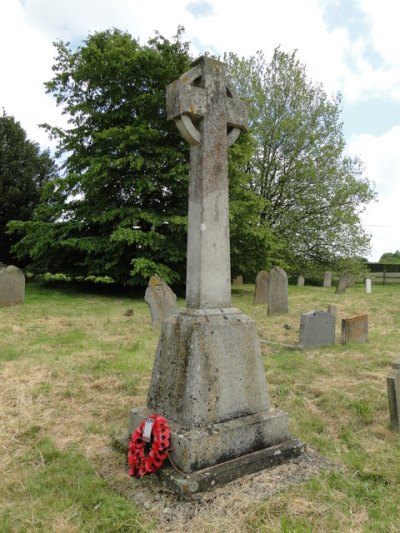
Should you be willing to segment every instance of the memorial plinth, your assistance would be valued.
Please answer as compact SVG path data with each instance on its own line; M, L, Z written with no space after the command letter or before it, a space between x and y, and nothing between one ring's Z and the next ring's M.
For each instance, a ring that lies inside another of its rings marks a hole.
M171 429L171 460L180 473L169 470L164 476L170 486L180 493L208 489L210 484L198 480L212 479L213 483L230 481L236 477L274 465L302 452L302 444L288 436L288 414L271 410L255 322L231 306L228 181L227 149L247 127L247 113L245 105L237 98L234 88L226 77L226 64L207 57L202 57L193 63L191 69L167 87L167 116L175 121L183 136L190 143L190 167L187 264L186 308L163 321L148 395L147 408L130 410L129 433L133 431L148 414L157 413L166 417Z

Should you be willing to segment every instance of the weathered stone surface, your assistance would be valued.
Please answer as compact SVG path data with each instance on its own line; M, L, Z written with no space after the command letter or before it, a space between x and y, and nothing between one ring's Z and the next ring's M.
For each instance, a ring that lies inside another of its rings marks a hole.
M182 472L189 472L233 460L240 455L243 463L253 464L245 458L255 451L288 441L288 422L286 413L270 411L269 399L255 322L231 307L227 149L247 126L247 110L237 97L233 86L226 78L226 65L211 58L203 57L192 64L192 68L167 88L167 117L174 119L183 136L190 143L190 170L189 193L186 308L163 321L147 400L147 409L133 409L130 414L130 431L137 427L146 414L157 412L166 417L172 429L171 446L171 458ZM283 452L278 448L277 455Z
M328 271L326 271L324 275L324 279L323 286L326 288L330 288L332 283L332 272Z
M196 310L186 309L164 321L162 327L146 404L157 412L162 412L168 419L173 420L188 428L200 427L264 411L269 409L269 400L255 322L235 309Z
M275 267L269 272L268 283L268 315L288 313L288 280L286 272L281 267Z
M365 278L365 289L367 294L370 294L372 291L372 284L371 279L367 278L366 280Z
M297 286L304 286L305 282L305 280L304 276L300 275L299 274L297 281Z
M189 193L186 302L188 308L224 308L231 306L228 176L227 148L247 126L248 121L246 107L236 95L234 88L226 76L226 65L208 57L201 57L192 64L192 68L167 87L167 117L174 119L183 136L190 144L190 170Z
M173 462L182 472L189 473L198 470L280 443L288 438L288 418L286 413L275 411L265 411L223 422L209 425L205 427L188 429L175 421L169 421L171 433L171 450L170 455ZM130 434L153 410L145 409L132 409L129 414L129 430Z
M346 319L342 319L342 343L345 344L349 342L366 342L368 339L368 315L361 315L355 317Z
M152 325L157 328L165 318L176 312L176 296L169 286L157 275L155 275L150 278L148 286L145 293L145 301L149 306L151 315Z
M0 306L6 306L24 303L25 291L25 277L21 269L11 265L9 266L0 268Z
M305 453L305 445L296 439L290 437L277 445L269 446L261 450L244 455L189 474L180 473L172 467L160 470L159 476L162 483L168 488L183 498L190 499L193 494L206 491L211 490L217 486L225 484L244 476L275 467L298 457Z
M263 270L257 274L255 285L255 289L253 301L254 304L262 304L266 305L268 300L268 277L269 275L267 271Z
M392 367L387 378L387 388L389 405L390 419L391 428L395 431L400 432L400 359L397 359L392 362Z
M333 344L335 343L335 331L336 317L332 313L321 311L311 311L301 315L299 339L299 348L304 349Z
M343 272L345 273L342 273L338 281L335 292L336 294L340 294L344 293L347 287L354 283L354 276L352 273L348 272Z
M243 276L241 275L239 275L235 277L232 282L233 285L243 285Z

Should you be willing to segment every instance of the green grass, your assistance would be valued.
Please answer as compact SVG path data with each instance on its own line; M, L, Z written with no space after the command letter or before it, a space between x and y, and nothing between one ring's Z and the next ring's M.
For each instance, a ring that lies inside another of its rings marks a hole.
M136 485L128 478L123 458L110 448L111 436L126 429L128 408L144 405L159 334L151 326L148 308L142 299L80 292L67 288L28 284L25 304L0 309L0 476L0 532L150 531L164 526L124 497L120 485L142 491L143 485ZM290 432L327 457L343 465L340 471L328 472L258 502L250 501L223 511L205 526L200 517L192 517L187 524L188 531L302 532L351 531L400 531L400 435L390 430L386 386L386 377L392 360L398 357L398 332L400 328L400 287L375 285L369 296L358 286L336 296L334 290L317 287L289 287L289 311L288 315L268 317L264 306L252 305L253 285L233 289L233 304L256 321L272 405L289 413ZM303 351L297 350L300 314L313 309L326 309L329 304L337 305L337 343L333 346ZM369 314L369 341L364 344L353 343L343 346L340 342L341 319L363 313ZM133 316L125 316L127 309L133 309Z

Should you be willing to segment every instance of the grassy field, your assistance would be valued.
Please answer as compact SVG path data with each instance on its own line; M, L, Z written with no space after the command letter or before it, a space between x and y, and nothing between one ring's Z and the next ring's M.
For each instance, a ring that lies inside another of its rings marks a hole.
M151 326L148 308L142 300L92 294L28 283L25 305L0 309L0 532L94 532L181 531L183 526L166 525L158 518L166 509L149 509L134 504L118 487L128 485L137 492L158 481L130 480L124 466L124 458L110 447L112 436L126 430L128 408L144 405L158 336ZM334 290L315 287L289 287L289 315L268 318L263 306L252 306L252 285L234 288L232 304L257 321L272 405L289 413L290 432L326 457L344 465L341 470L329 471L268 498L253 501L242 499L242 505L214 509L206 521L194 515L185 524L184 531L259 532L400 531L400 436L390 430L386 386L386 377L392 360L399 356L400 306L400 286L375 286L369 296L359 287L348 289L344 295L335 295ZM294 350L298 337L300 313L315 309L326 309L329 303L337 306L337 345L330 347L305 351ZM340 345L340 322L342 318L365 313L369 314L369 343Z

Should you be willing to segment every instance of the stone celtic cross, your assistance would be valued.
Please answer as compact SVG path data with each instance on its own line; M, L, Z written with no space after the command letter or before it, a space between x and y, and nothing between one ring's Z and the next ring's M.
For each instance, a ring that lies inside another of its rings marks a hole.
M174 120L181 133L190 145L190 174L188 220L187 271L186 307L198 309L230 307L231 303L228 176L227 149L238 137L242 130L246 130L248 121L245 104L239 100L233 87L226 76L226 64L204 56L198 59L191 65L191 69L167 87L167 117Z

